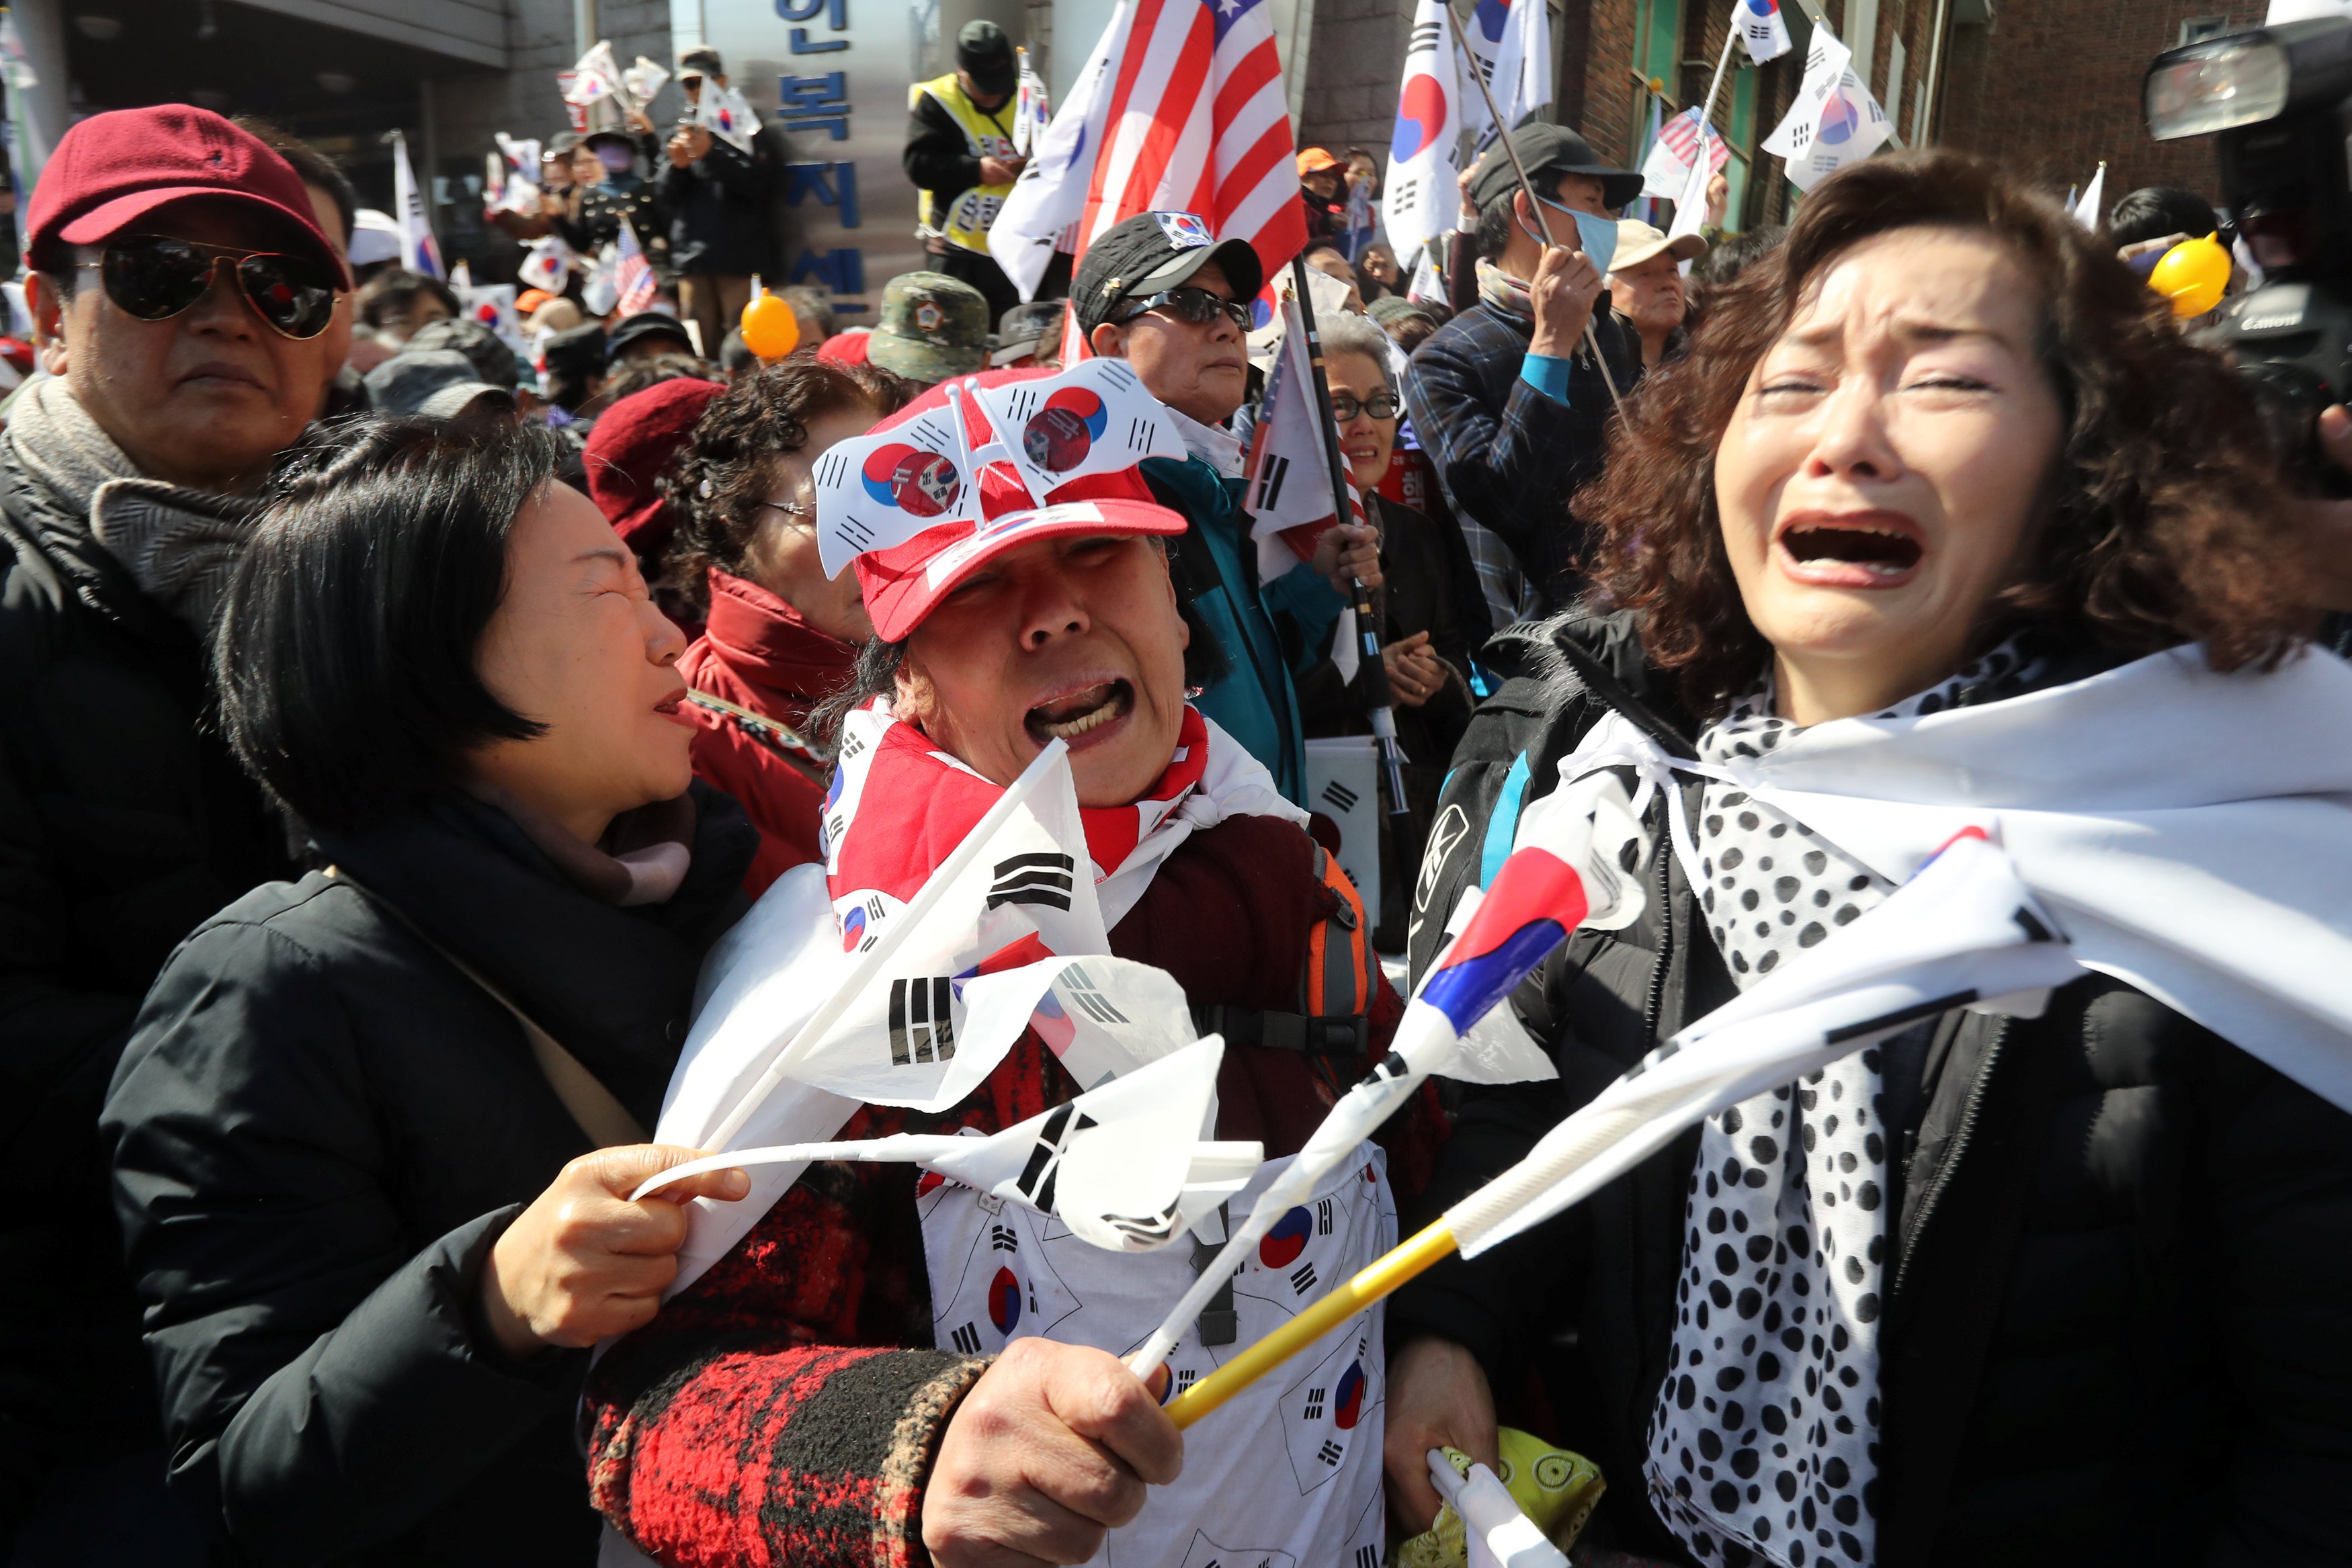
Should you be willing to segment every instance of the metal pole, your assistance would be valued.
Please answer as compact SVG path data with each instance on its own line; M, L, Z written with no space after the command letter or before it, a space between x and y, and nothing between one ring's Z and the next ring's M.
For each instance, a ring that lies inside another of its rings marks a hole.
M1402 753L1399 743L1370 592L1361 580L1351 577L1349 596L1359 641L1366 716L1376 739L1391 816L1409 812L1402 775ZM1328 375L1303 258L1294 255L1290 268L1309 361L1312 398L1322 427L1337 526L1351 517L1351 488L1331 414Z
M1521 190L1526 193L1547 247L1558 247L1545 212L1545 203L1535 192L1524 165L1510 140L1509 129L1502 126L1498 110L1484 74L1475 68L1474 56L1450 4L1443 7L1454 32L1458 56L1472 57L1474 64L1469 74L1477 84L1491 121L1497 129L1497 140L1513 168ZM1583 334L1609 391L1613 405L1622 413L1622 401L1598 341L1590 315Z

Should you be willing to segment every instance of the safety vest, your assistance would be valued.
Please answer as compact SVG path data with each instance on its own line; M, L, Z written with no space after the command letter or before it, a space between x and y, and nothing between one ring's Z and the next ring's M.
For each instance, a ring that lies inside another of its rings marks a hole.
M1010 183L976 186L955 194L953 204L943 212L942 194L929 191L919 193L923 235L944 238L949 244L987 254L986 235L1013 185ZM963 131L971 156L1010 159L1015 156L1013 145L1003 123L973 103L955 72L911 87L908 109L916 110L926 93L938 100ZM1013 107L1010 100L996 112L1003 115Z

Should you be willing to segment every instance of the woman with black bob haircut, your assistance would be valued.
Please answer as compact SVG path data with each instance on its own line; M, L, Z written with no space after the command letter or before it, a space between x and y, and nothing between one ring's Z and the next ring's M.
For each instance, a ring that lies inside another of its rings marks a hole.
M650 1319L685 1228L676 1200L625 1201L640 1181L687 1155L644 1145L682 1040L699 957L737 913L753 834L733 801L690 781L677 630L654 609L632 556L587 498L551 480L560 450L546 433L505 423L367 418L330 429L290 461L229 589L215 648L224 728L241 760L312 834L328 869L255 890L194 932L170 959L136 1022L104 1110L125 1241L160 1385L173 1488L244 1562L593 1563L597 1531L570 1424L590 1344ZM737 1197L738 1172L692 1190Z
M2011 925L2087 970L2032 999L1952 986L1912 1027L1718 1112L1577 1206L1477 1259L1437 1267L1391 1301L1386 1455L1401 1525L1418 1530L1435 1509L1422 1456L1444 1443L1493 1461L1497 1422L1549 1406L1546 1435L1594 1458L1611 1482L1588 1543L1679 1565L2340 1564L2352 1535L2352 669L2309 648L2294 518L2243 382L2064 209L1977 161L1941 152L1870 159L1811 190L1782 241L1712 296L1685 357L1645 381L1575 514L1591 522L1592 605L1496 638L1481 658L1506 676L1458 748L1418 893L1413 961L1425 970L1455 903L1538 800L1596 773L1649 780L1643 912L1624 930L1577 933L1510 1001L1559 1069L1558 1082L1469 1091L1421 1210L1440 1213L1666 1040L1771 977L1789 988L1826 974L1816 947L1888 957L1891 928L1874 913L1959 834L1958 865L2011 869L2042 911L2012 904ZM1966 924L1948 903L1921 920L1943 941Z

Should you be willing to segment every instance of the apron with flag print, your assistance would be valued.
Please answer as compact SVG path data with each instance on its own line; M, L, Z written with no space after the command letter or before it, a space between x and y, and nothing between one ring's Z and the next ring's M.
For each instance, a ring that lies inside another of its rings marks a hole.
M1173 1485L1150 1488L1141 1514L1108 1536L1091 1568L1376 1568L1386 1547L1381 1469L1384 1344L1379 1307L1352 1318L1274 1375L1253 1385L1187 1435L1184 1472ZM927 1172L917 1188L938 1348L969 1355L995 1354L1013 1340L1035 1335L1127 1356L1194 1280L1192 1250L1181 1243L1151 1253L1117 1254L1078 1240L1060 1220ZM1397 1216L1381 1151L1368 1142L1329 1175L1309 1199L1283 1215L1234 1281L1234 1333L1230 1343L1204 1347L1199 1326L1188 1331L1168 1360L1172 1396L1265 1335L1396 1244ZM1288 1160L1269 1161L1226 1208L1236 1224Z

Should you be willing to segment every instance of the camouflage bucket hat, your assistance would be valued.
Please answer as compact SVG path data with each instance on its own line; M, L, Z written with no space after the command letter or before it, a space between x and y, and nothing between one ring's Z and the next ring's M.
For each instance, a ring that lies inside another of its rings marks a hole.
M974 287L940 273L919 271L896 277L886 285L878 324L868 340L868 361L881 369L929 384L985 368L990 322L986 298Z

